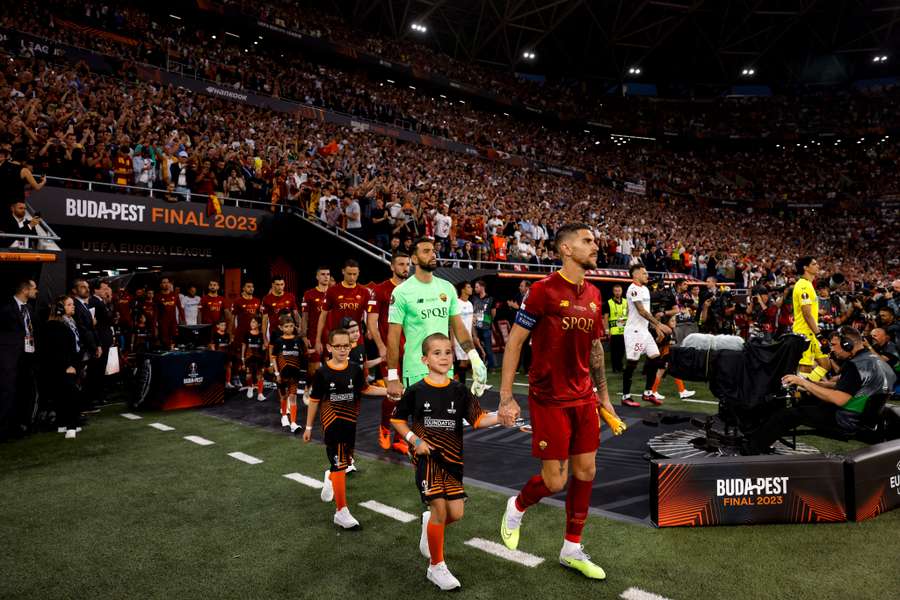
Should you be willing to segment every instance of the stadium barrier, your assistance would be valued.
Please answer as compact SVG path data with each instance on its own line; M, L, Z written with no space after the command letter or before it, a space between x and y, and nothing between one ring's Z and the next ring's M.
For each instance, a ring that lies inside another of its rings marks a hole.
M844 487L843 459L824 456L798 457L772 456L741 457L700 458L681 460L655 460L651 462L650 493L651 519L658 527L797 523L842 522L847 520Z
M846 493L850 519L857 521L869 520L880 514L900 507L900 440L894 440L858 450L847 456L844 464L845 468Z
M866 520L900 507L900 440L893 440L856 451L845 457L825 456L763 456L704 458L677 460L652 460L650 467L650 503L651 521L658 527L844 522Z

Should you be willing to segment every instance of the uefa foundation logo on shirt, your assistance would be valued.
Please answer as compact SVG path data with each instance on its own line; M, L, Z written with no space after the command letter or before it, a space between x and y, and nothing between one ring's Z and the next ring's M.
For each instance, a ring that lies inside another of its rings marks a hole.
M203 383L204 377L199 374L198 367L196 362L191 362L189 366L187 376L183 380L183 385L198 385Z

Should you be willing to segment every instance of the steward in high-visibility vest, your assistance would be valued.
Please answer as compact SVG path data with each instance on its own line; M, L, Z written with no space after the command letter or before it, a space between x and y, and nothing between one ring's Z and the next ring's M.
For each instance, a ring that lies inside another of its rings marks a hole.
M613 286L613 297L608 300L608 329L610 336L610 343L611 363L614 372L621 372L623 368L623 361L625 353L624 332L627 319L627 303L622 296L622 286L617 284Z

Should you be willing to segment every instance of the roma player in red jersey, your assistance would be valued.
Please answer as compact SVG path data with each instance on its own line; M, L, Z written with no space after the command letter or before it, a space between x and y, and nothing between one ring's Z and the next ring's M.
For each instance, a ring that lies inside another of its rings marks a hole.
M169 278L163 277L160 283L160 294L155 298L159 308L158 317L158 335L161 346L165 349L174 348L178 330L178 322L184 320L184 311L178 295L175 291Z
M318 267L316 274L317 286L303 293L301 308L302 315L301 333L305 338L309 353L308 364L308 381L311 381L312 376L321 364L321 357L315 347L320 338L316 338L316 333L318 329L318 323L331 277L329 267Z
M157 336L158 307L156 301L154 289L147 289L139 301L136 298L136 304L137 312L145 316L145 326L149 335L148 339L154 347Z
M243 284L241 294L232 304L228 312L229 322L233 330L233 337L237 344L246 334L249 330L250 320L260 314L261 303L260 299L253 296L254 290L254 283L248 281Z
M347 259L342 270L343 278L342 282L328 289L317 327L316 343L316 350L321 356L323 349L322 339L327 338L327 332L339 328L342 321L345 317L349 317L358 323L363 323L368 303L371 295L368 289L357 284L360 271L358 263L352 259Z
M372 297L368 302L367 313L367 323L368 329L378 349L382 362L380 366L381 378L385 380L387 376L386 363L387 350L386 343L389 326L388 319L388 311L393 290L410 276L410 258L407 253L400 251L393 255L391 261L392 277L374 286ZM381 415L381 422L379 430L379 446L386 451L392 448L391 435L391 424L390 420L396 403L386 397L382 400ZM408 445L395 431L394 435L393 449L404 455L408 452ZM401 339L400 345L401 351L405 342ZM399 362L402 366L402 354Z
M114 290L114 294L116 311L119 317L119 323L122 328L129 331L133 326L132 310L132 306L134 299L125 287Z
M293 293L285 291L285 278L281 275L273 275L271 290L262 300L263 329L266 333L268 342L271 345L280 334L279 325L279 316L283 311L294 319L295 326L299 326L300 320L296 298Z
M219 294L220 286L219 281L211 280L208 284L208 292L201 297L199 309L199 323L210 324L216 325L224 315L225 305L225 298Z
M620 434L623 428L608 397L602 341L603 334L602 303L599 291L585 279L585 270L596 268L598 248L590 227L582 224L567 224L558 230L556 238L557 251L563 262L561 270L535 283L522 302L504 352L498 418L506 426L512 426L521 411L511 391L522 346L531 333L533 356L529 376L529 410L533 431L532 454L542 461L541 473L528 481L518 496L509 499L501 524L501 536L507 548L516 549L521 521L526 509L546 497L560 492L566 487L570 463L572 472L566 499L566 534L558 560L562 565L580 572L591 579L605 579L605 571L591 561L580 542L589 507L596 467L596 453L599 443L601 410L613 430Z

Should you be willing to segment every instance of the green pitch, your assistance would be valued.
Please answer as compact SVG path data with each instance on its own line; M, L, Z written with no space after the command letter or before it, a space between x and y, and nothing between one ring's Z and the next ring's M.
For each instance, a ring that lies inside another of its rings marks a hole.
M321 444L304 445L295 437L228 422L197 412L143 414L143 420L122 419L123 406L107 407L73 443L59 434L40 434L20 443L0 445L0 598L311 598L434 597L439 593L425 578L426 561L418 554L419 522L404 524L359 506L370 498L415 515L421 511L410 468L359 457L360 473L348 477L349 508L364 526L361 532L338 532L331 522L333 505L320 502L319 492L282 476L295 471L320 480L326 464ZM471 486L464 520L448 528L445 555L449 566L463 583L462 595L469 598L616 598L631 586L675 600L734 598L892 598L897 590L888 585L897 566L892 549L900 533L900 510L861 524L660 530L591 517L585 531L585 548L609 574L605 582L589 582L557 565L565 512L539 504L525 518L520 549L546 560L532 569L463 545L474 536L496 541L505 496ZM226 455L239 450L265 461L250 466ZM182 439L189 434L215 441L212 446L199 446ZM156 420L176 429L165 433L147 426Z

